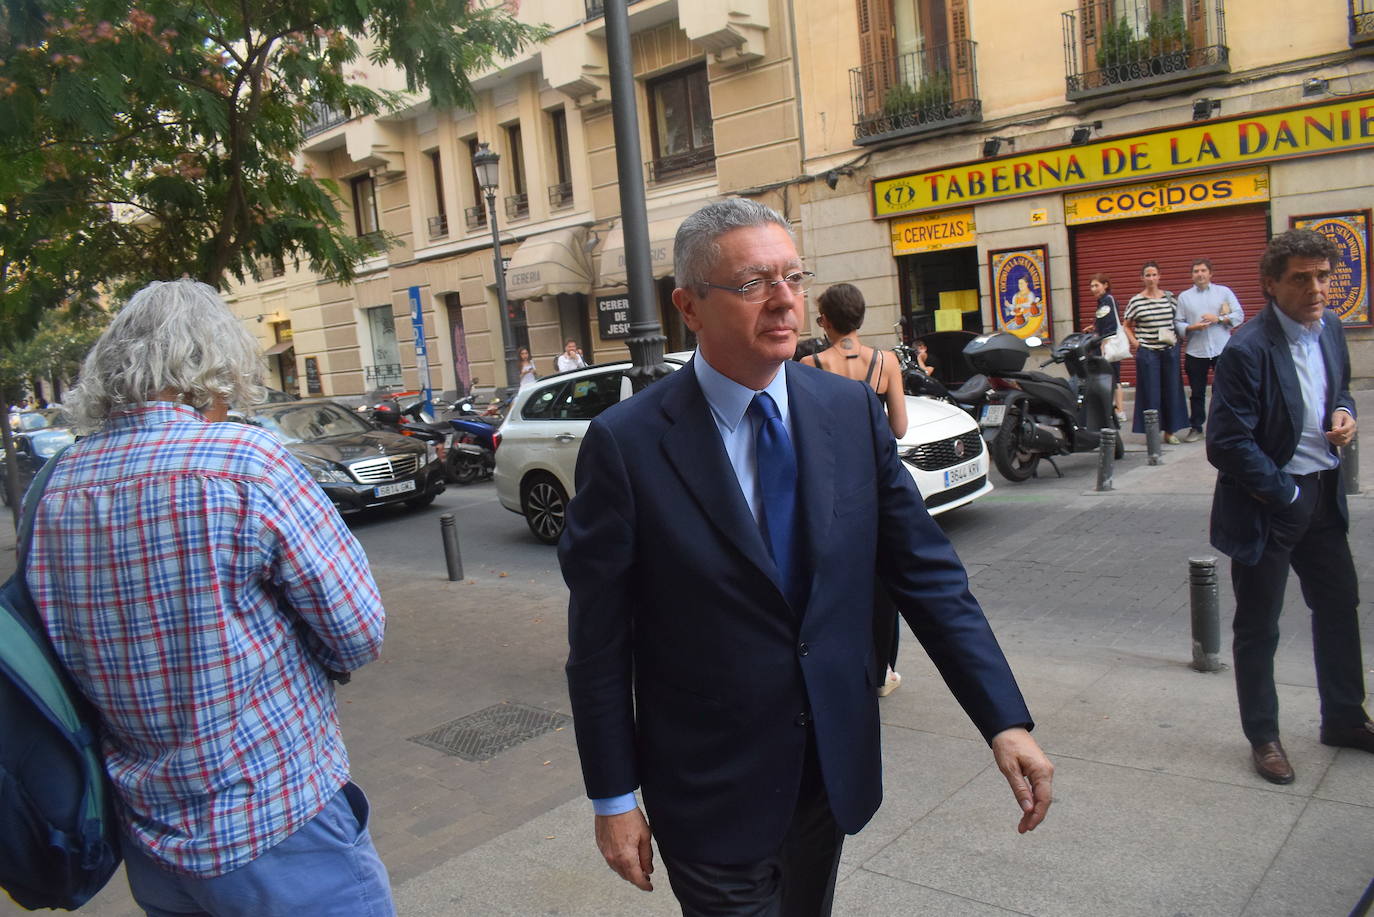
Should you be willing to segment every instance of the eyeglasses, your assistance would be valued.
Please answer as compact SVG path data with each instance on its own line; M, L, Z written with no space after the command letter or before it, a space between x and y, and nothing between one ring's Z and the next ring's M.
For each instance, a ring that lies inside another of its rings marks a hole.
M770 299L775 288L780 284L786 283L792 292L798 294L806 292L811 286L815 276L813 272L805 271L795 271L778 280L755 279L739 287L730 287L703 281L703 286L736 293L742 297L745 302L755 304L765 302Z

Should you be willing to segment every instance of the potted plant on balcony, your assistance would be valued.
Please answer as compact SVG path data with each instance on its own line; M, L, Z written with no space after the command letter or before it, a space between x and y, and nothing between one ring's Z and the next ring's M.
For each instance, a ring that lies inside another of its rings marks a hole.
M1096 52L1096 62L1103 84L1109 84L1127 82L1135 78L1134 65L1140 58L1140 44L1129 21L1123 16L1121 19L1106 25L1101 32Z
M1150 70L1153 75L1177 72L1187 69L1189 61L1187 47L1188 31L1181 3L1170 3L1159 13L1152 15L1146 26L1146 40Z
M901 82L889 88L883 99L883 115L888 118L894 130L929 123L934 123L949 120L952 116L952 81L949 69L940 69L927 74L917 86Z

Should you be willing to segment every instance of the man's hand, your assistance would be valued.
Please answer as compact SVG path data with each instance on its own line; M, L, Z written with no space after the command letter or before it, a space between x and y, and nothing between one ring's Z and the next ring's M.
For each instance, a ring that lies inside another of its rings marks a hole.
M598 846L608 865L625 880L645 891L652 891L653 856L651 842L651 831L641 810L637 808L617 815L595 817L595 835Z
M993 739L991 745L997 765L1006 778L1023 812L1018 828L1019 833L1032 832L1044 819L1052 800L1052 782L1054 767L1025 728L1017 727L999 732Z
M1332 416L1332 429L1325 434L1328 440L1337 447L1343 447L1349 444L1355 436L1357 424L1354 417L1345 410L1336 410Z

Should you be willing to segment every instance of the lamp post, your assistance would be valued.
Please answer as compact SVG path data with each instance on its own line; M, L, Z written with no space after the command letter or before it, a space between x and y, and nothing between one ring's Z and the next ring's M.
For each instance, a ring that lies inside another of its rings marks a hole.
M489 221L492 233L494 265L501 321L507 386L517 385L519 375L509 309L496 210L496 191L498 184L500 156L482 141L473 157L473 165L479 186L485 193Z

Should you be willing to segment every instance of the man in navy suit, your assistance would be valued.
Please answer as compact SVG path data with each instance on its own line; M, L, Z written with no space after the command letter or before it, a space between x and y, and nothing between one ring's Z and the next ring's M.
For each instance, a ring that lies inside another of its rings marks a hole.
M1350 443L1356 431L1355 407L1349 391L1350 363L1339 316L1325 307L1336 248L1323 234L1297 229L1273 237L1261 261L1261 281L1270 302L1255 321L1236 331L1217 363L1207 434L1208 459L1219 469L1211 518L1211 544L1232 558L1232 580L1236 602L1233 651L1242 728L1252 747L1252 762L1258 774L1272 783L1290 784L1295 776L1280 739L1273 661L1279 638L1278 626L1289 566L1296 572L1311 613L1323 744L1374 751L1374 728L1363 708L1364 690L1357 608L1357 579L1347 539L1348 515L1336 448Z
M926 512L919 494L900 462L880 404L866 385L789 361L805 318L804 293L810 282L785 219L756 201L730 199L709 205L683 221L676 238L674 302L700 343L693 362L594 420L582 445L559 558L570 592L568 681L585 784L594 804L596 841L612 870L642 889L652 890L651 824L675 894L687 915L829 915L843 835L859 831L879 806L882 792L872 615L875 571L995 754L1021 808L1021 832L1040 824L1051 802L1052 766L1030 735L1031 717L951 546ZM635 790L641 789L648 822L636 804Z

